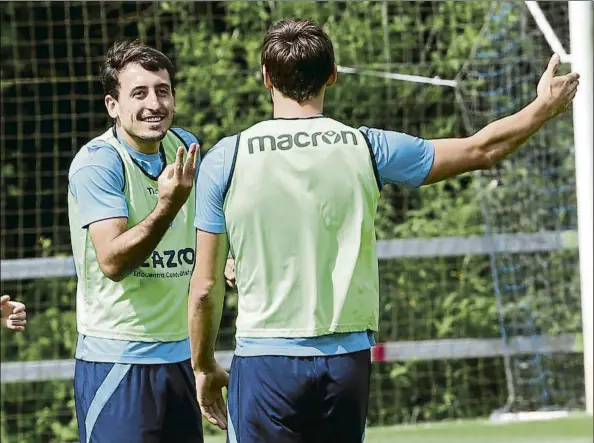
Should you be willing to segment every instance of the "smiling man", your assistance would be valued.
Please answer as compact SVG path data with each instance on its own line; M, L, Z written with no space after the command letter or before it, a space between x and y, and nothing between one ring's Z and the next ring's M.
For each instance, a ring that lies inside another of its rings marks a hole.
M121 442L134 443L202 443L202 428L190 358L187 322L188 285L195 258L195 232L193 221L195 204L194 187L199 151L197 138L185 130L171 127L175 111L175 71L171 62L164 54L137 41L124 41L113 44L103 60L102 77L107 111L113 122L112 127L82 147L73 160L69 173L69 216L72 246L77 272L77 316L78 338L74 384L80 442L107 443Z

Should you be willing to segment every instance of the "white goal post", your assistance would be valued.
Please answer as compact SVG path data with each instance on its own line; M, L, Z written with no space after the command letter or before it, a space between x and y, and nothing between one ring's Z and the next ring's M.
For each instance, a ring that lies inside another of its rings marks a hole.
M593 255L593 152L593 139L592 124L594 117L593 107L594 93L593 56L593 40L594 36L593 3L589 1L569 1L570 49L572 70L581 75L579 90L573 102L573 116L575 151L576 188L577 196L580 276L583 330L586 410L590 415L594 415L594 376L593 349L594 345L593 334L593 287L592 272L594 266Z
M594 416L594 376L593 349L594 345L593 332L593 288L592 271L594 267L593 252L593 177L594 173L593 162L593 142L592 123L594 118L593 105L594 96L593 53L594 26L592 1L568 1L570 41L570 54L566 52L552 27L542 11L537 1L525 1L526 5L553 52L558 53L562 62L571 64L571 70L581 75L579 91L573 102L573 122L575 153L576 186L578 213L578 224L581 306L583 329L586 412Z

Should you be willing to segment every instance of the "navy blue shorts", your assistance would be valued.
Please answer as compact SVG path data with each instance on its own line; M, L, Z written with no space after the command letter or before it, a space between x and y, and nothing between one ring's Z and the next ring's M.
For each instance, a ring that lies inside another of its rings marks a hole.
M80 439L82 443L203 443L203 437L201 413L197 402L194 376L189 359L180 363L147 365L137 364L99 363L77 360L75 366L74 388L76 409Z
M228 396L229 421L227 443L361 443L364 437L368 406L371 358L369 349L352 353L332 356L302 357L268 356L244 357L234 357L231 368Z

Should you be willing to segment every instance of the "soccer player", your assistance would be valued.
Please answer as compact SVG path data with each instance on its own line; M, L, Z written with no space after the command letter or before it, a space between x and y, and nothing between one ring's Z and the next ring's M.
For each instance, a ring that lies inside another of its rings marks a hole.
M77 292L77 316L78 338L74 380L76 409L81 443L196 443L202 441L202 427L190 357L187 316L189 282L195 259L195 208L194 185L199 154L198 140L193 134L180 128L171 128L175 110L175 70L170 60L162 53L137 41L122 41L114 44L103 59L102 76L107 111L114 123L112 127L83 146L74 159L69 172L69 219L72 245L78 279Z
M2 295L0 298L0 305L1 321L2 325L9 329L17 331L24 331L26 326L27 320L26 307L23 303L11 300L9 295Z
M197 183L197 260L190 287L190 336L199 403L206 419L228 430L228 441L245 443L264 442L276 443L359 442L363 439L368 403L371 347L374 343L373 332L378 330L378 268L374 224L380 189L385 182L413 188L431 184L468 171L486 169L513 152L548 120L566 109L577 90L578 74L554 76L560 59L554 55L538 85L537 98L520 112L492 123L468 138L426 140L401 133L366 127L353 128L323 115L324 93L338 79L331 40L319 26L306 20L284 20L270 28L264 40L261 58L264 86L271 91L275 116L221 141L204 157ZM228 381L226 372L215 362L213 350L221 313L224 286L221 275L229 247L234 257L239 300L235 351L228 388L228 418L222 392Z

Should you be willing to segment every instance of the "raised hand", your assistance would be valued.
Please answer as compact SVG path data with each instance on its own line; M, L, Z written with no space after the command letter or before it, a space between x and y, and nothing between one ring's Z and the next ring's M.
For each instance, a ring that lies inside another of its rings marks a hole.
M0 300L1 312L1 320L2 324L9 329L17 331L24 331L27 322L26 317L27 315L25 310L26 308L24 304L16 301L11 301L9 295L2 295Z
M196 169L196 164L199 150L199 146L193 142L190 146L186 160L184 161L184 157L185 147L178 147L175 162L167 166L158 178L159 200L166 205L176 211L181 208L190 194L195 181Z
M539 82L537 88L537 99L547 110L549 119L567 110L577 91L579 83L579 74L574 72L559 76L555 76L560 63L560 57L555 53L551 58L548 65Z

